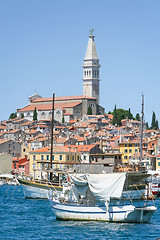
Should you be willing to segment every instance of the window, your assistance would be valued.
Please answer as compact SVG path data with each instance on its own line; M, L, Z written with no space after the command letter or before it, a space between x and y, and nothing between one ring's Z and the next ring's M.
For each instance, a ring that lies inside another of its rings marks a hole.
M127 153L128 151L129 150L125 149L124 152Z
M160 162L158 162L158 166L160 166Z
M36 160L36 155L33 155L33 160Z
M44 155L41 155L41 160L44 160Z
M62 155L61 156L60 154L59 159L62 160Z
M132 147L132 144L129 144L129 147Z
M132 149L129 149L129 153L132 153Z
M25 152L25 148L23 148L23 152Z
M72 156L72 160L74 161L74 156Z
M52 155L52 160L54 160L54 155Z
M78 155L77 160L79 160L79 156Z
M36 168L36 164L34 162L33 164L33 169L35 169Z
M138 151L138 149L135 149L135 153L139 152Z
M136 147L139 145L136 143L135 146Z
M129 157L125 156L124 155L124 159L127 159Z
M69 155L67 155L67 160L69 160Z
M49 160L49 155L46 155L46 160Z
M125 147L127 147L127 144L125 144Z
M86 156L84 156L84 160L86 160Z

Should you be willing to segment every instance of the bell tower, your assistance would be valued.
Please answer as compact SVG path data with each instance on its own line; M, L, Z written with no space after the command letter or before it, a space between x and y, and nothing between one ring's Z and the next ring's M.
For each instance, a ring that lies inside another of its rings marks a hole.
M97 54L94 38L96 37L93 34L93 29L91 29L90 32L88 44L87 49L84 60L83 69L83 95L96 98L97 100L97 104L99 104L99 80L100 82L99 75L99 70L101 66L100 67L99 60Z

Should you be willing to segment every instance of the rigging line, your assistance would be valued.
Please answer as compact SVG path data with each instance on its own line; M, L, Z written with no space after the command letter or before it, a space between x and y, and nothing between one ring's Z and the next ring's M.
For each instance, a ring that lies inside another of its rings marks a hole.
M8 192L10 187L10 184L7 190L4 198L6 198Z
M15 185L15 187L10 197L10 199L11 199L16 189L17 185Z

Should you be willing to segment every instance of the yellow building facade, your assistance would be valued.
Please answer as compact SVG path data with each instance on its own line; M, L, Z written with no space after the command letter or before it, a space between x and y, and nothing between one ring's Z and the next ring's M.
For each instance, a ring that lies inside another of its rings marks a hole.
M72 168L73 164L78 163L80 163L80 158L81 154L72 149L68 147L68 148L64 146L53 146L52 163L51 165L50 156L50 147L46 147L32 151L30 153L30 175L37 179L41 178L43 172L47 171L49 169L56 172L57 171L64 171L64 170Z
M129 163L129 161L130 157L139 153L140 152L139 150L140 146L139 142L135 141L130 141L132 142L125 142L119 143L119 150L121 154L122 152L122 163Z

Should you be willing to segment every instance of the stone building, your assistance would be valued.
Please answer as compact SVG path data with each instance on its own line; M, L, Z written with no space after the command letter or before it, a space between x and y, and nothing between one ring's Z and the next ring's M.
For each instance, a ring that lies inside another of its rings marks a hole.
M99 75L99 71L100 67L98 58L94 39L93 32L91 32L89 38L86 54L84 59L83 70L83 95L73 96L59 97L55 97L54 106L54 119L62 124L62 121L68 122L72 119L78 119L87 114L88 109L90 106L92 110L92 114L96 115L97 114L104 114L104 108L99 105L100 94L99 93L99 81L100 83ZM23 114L25 119L32 121L35 108L37 112L37 120L51 119L52 115L52 98L42 98L39 94L35 94L29 97L29 105L21 109L17 109L17 117L21 117Z

